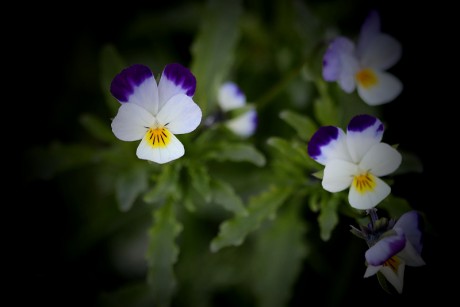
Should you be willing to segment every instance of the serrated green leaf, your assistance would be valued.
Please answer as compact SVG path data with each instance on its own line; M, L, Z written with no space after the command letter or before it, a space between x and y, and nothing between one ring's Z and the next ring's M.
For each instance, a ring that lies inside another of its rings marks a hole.
M235 214L244 216L248 214L246 209L241 199L230 184L222 180L215 179L211 182L212 194L212 198L215 203L222 205L225 209L235 213Z
M206 202L210 202L212 197L211 192L210 184L211 178L207 169L204 164L200 164L193 162L195 161L190 161L187 165L188 175L189 173L191 184L196 190L204 199Z
M110 128L109 128L111 124L110 121L103 122L102 120L95 116L91 114L85 114L80 117L80 122L82 125L92 136L101 141L109 143L114 141L116 139Z
M329 241L332 232L337 225L339 220L338 217L338 213L339 197L335 196L334 194L329 197L325 197L321 202L320 213L318 217L318 221L320 229L320 236L323 241Z
M113 78L125 68L126 68L126 65L122 58L116 49L113 45L106 45L101 49L99 57L100 69L100 81L103 93L104 94L106 103L111 113L111 114L115 114L120 106L120 103L111 95L110 90L110 86Z
M248 215L237 215L230 219L225 221L221 224L219 234L211 242L211 251L215 252L226 246L237 246L242 244L248 234L259 228L261 223L265 220L275 215L277 210L284 202L287 199L291 192L290 188L271 187L270 189L250 199L247 211L248 211Z
M198 81L194 101L201 107L203 114L207 114L207 110L211 109L212 100L216 95L217 88L224 80L227 75L234 60L234 52L239 36L239 19L242 12L241 4L241 0L230 1L208 0L206 8L202 15L202 23L200 26L199 32L191 48L192 58L191 70Z
M148 181L147 170L145 167L141 167L132 167L118 176L116 183L116 197L118 204L120 210L124 212L128 211L132 206L138 196L148 188Z
M256 233L255 242L255 250L251 258L252 285L258 302L257 306L266 307L275 307L288 306L288 302L292 294L293 286L302 268L302 262L307 254L307 248L305 239L306 227L297 207L290 203L289 208L278 215L276 220L267 228L262 229Z
M174 275L173 266L176 262L179 254L179 248L175 242L182 229L182 225L177 221L174 209L174 203L168 200L168 203L156 210L153 215L154 221L152 228L149 231L150 240L147 254L148 268L147 281L152 287L153 294L158 307L166 307L170 306L171 299L176 286L176 280Z
M178 184L179 184L179 174L181 167L180 163L166 164L156 179L154 187L152 188L144 194L143 200L148 203L159 203L163 202L166 198L175 196L174 194L180 191Z
M301 139L305 141L308 141L318 128L316 124L307 116L301 115L289 110L285 110L280 113L280 117L285 121L293 128L295 129Z
M273 147L278 150L278 152L282 154L284 160L293 162L307 168L317 167L315 162L308 156L306 144L301 144L297 142L292 141L288 141L284 139L277 137L272 137L267 140L267 144Z
M266 161L265 156L252 145L243 143L221 143L218 147L208 153L207 158L212 159L223 162L224 161L245 162L249 162L261 167L265 165Z

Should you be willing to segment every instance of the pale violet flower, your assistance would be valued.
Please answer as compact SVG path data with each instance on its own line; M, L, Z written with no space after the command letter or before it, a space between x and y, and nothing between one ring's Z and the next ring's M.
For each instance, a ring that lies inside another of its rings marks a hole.
M121 104L118 112L112 122L112 131L118 139L125 141L132 141L141 140L136 153L138 158L162 164L180 158L185 152L183 145L174 134L182 134L191 132L197 128L200 123L202 115L201 109L192 99L196 86L196 80L194 76L188 69L176 63L166 65L163 71L158 85L152 72L147 66L136 64L121 71L112 81L110 90L112 94Z
M228 112L240 109L243 111L234 117L229 119L224 122L225 126L234 133L242 137L248 137L254 134L257 126L257 113L254 107L247 104L245 95L235 83L229 81L222 84L218 91L217 103L224 112Z
M403 288L404 274L405 266L412 266L416 267L426 265L421 256L422 244L422 234L419 223L419 214L415 211L409 211L401 216L392 227L390 220L389 230L379 234L379 231L371 231L367 233L368 243L371 247L366 251L365 256L367 267L364 277L372 276L378 272L382 273L388 282L396 289L398 293L402 293ZM376 235L379 239L375 242Z
M340 127L326 126L319 128L312 137L308 145L308 154L316 161L325 166L322 181L323 188L330 192L339 192L349 188L348 200L351 206L357 209L366 210L374 207L390 194L391 189L389 185L379 178L395 171L399 166L402 160L401 154L393 147L381 141L383 135L384 127L380 120L372 116L364 114L353 117L348 125L346 134Z
M356 88L359 95L368 105L380 105L394 100L401 92L403 88L401 81L386 71L398 62L402 54L402 48L400 43L396 39L389 35L381 32L380 27L380 19L379 15L376 11L372 11L367 18L363 25L356 46L353 41L346 37L340 36L332 40L325 53L323 59L323 78L327 81L337 81L340 87L347 93L352 93Z

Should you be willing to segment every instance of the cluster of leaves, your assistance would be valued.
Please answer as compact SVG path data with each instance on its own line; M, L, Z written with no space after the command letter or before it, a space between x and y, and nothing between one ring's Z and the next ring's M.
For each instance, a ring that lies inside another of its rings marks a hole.
M141 38L147 32L134 29L155 29L160 21L166 29L179 19L185 29L194 19L201 22L192 26L193 40L190 46L191 63L181 63L190 68L198 81L194 100L202 109L204 119L216 110L217 88L228 79L238 83L259 114L259 125L256 134L248 139L240 139L220 124L209 127L202 125L193 133L179 136L186 150L185 156L163 166L139 160L135 155L136 144L117 140L110 129L110 118L116 114L119 104L110 94L109 88L112 78L131 62L139 62L143 56L120 52L116 46L108 45L100 53L101 89L105 96L108 117L103 118L90 114L81 115L80 122L90 136L90 141L71 144L55 143L44 149L36 149L32 154L38 161L35 166L40 177L49 178L84 169L94 177L93 196L101 205L87 208L79 240L80 252L104 238L118 234L133 225L149 235L141 243L144 253L136 256L146 260L145 282L130 284L100 298L101 304L109 305L115 297L118 302L155 302L157 306L169 306L174 302L179 306L211 306L220 289L235 288L252 306L286 306L291 298L294 286L306 264L317 261L318 238L308 233L318 234L321 242L330 240L341 219L360 221L366 216L347 205L346 194L324 192L318 179L321 166L308 157L306 147L311 135L322 125L344 126L352 116L361 113L379 115L379 109L367 106L354 94L344 94L335 84L327 84L322 80L320 70L321 60L331 28L327 21L319 18L321 14L300 1L272 4L272 17L257 14L259 7L244 7L241 1L226 1L210 0L205 3L175 8L168 17L158 20L159 16L145 16L129 30ZM392 216L397 216L411 208L403 198L390 196L380 206ZM169 62L179 61L166 55L148 59L146 64L159 69ZM412 155L405 153L402 169L406 171L419 170L420 166ZM317 265L319 271L328 264ZM128 247L120 245L118 251Z

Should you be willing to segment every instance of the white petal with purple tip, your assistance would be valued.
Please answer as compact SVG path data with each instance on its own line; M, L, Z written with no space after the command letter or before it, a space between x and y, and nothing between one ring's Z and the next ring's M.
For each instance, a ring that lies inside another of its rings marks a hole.
M370 86L357 82L357 88L359 96L368 104L374 106L383 104L389 102L393 100L402 92L403 86L400 80L391 74L381 71L373 70L373 75L374 73L376 79L376 83Z
M366 210L372 208L376 206L391 193L391 187L379 178L374 176L373 178L375 185L371 191L367 191L363 193L357 190L355 186L351 185L349 192L348 199L351 206L357 209L362 210Z
M165 125L173 134L181 134L190 132L196 129L201 122L202 114L201 110L197 104L189 96L182 94L177 94L170 99L162 108L158 114L157 119L161 125Z
M196 85L196 81L195 76L191 73L189 69L177 63L173 63L166 66L163 72L158 85L159 91L160 110L169 99L174 96L178 94L184 94L190 97L194 96Z
M362 115L358 115L352 118L347 128L347 132L346 139L347 147L353 162L358 163L369 150L371 147L380 142L383 136L384 129L383 125L380 120L374 117L369 115L364 114Z
M312 137L308 145L308 154L316 161L321 164L326 165L329 161L333 160L338 159L346 161L351 161L348 151L346 143L346 136L342 129L336 127L330 126L320 127Z
M235 109L244 106L246 103L246 98L244 94L236 84L232 82L226 82L219 88L218 95L218 103L220 107L221 107L223 111L227 111Z
M344 190L350 186L353 180L353 176L357 171L357 166L353 163L341 160L336 159L331 161L326 164L323 175L322 185L324 189L330 192L338 192Z
M144 137L138 147L136 153L139 159L149 160L161 164L166 163L179 158L183 156L185 152L184 146L175 136L171 134L170 141L166 146L162 147L152 147L150 143Z
M155 123L155 119L153 115L143 108L136 104L128 104L130 103L121 105L119 109L117 114L113 120L111 124L112 130L116 137L121 140L126 141L130 141L139 140L143 138L148 128Z

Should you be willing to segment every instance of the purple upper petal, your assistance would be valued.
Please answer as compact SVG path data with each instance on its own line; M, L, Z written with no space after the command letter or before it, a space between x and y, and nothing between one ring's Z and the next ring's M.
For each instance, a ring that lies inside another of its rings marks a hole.
M322 154L321 147L328 145L332 141L337 140L339 136L339 128L332 126L324 126L319 128L313 136L308 144L308 153L310 157L317 161Z
M329 81L334 81L338 80L343 70L346 65L347 59L353 58L354 50L354 45L352 41L347 38L343 37L337 37L330 43L323 57L323 68L322 72L324 80Z
M365 256L366 260L369 264L373 266L377 266L381 265L390 258L398 253L403 250L406 244L406 239L404 233L395 233L395 235L387 236L380 240L366 251Z
M111 94L120 102L128 102L129 98L134 92L136 87L143 83L146 79L151 78L153 75L150 69L146 66L139 64L135 64L127 68L126 68L116 75L112 81L110 89Z
M351 119L347 128L348 131L358 132L362 132L370 128L375 125L374 130L376 134L379 134L383 132L384 128L382 123L377 118L370 115L364 114L360 115L357 115Z
M196 87L196 79L189 69L177 63L173 63L167 65L164 70L163 74L169 81L173 82L176 86L181 87L187 96L191 97L194 95Z
M405 235L407 240L411 243L419 254L421 254L422 246L423 248L422 241L422 232L420 228L420 216L417 211L412 210L402 215L397 221L394 228L399 228L403 229Z

